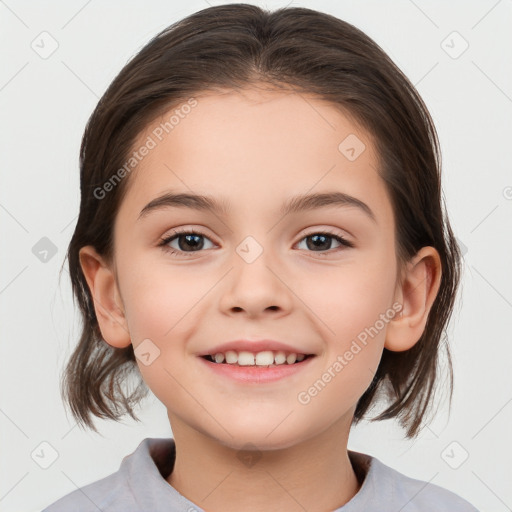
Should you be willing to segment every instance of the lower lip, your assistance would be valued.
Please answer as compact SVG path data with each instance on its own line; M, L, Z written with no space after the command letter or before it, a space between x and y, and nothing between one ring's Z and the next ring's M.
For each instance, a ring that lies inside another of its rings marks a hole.
M198 357L204 364L219 375L223 375L240 382L260 384L265 383L274 382L295 374L308 367L315 356L310 356L300 362L291 364L284 364L273 367L240 366L222 363L214 363L202 357Z

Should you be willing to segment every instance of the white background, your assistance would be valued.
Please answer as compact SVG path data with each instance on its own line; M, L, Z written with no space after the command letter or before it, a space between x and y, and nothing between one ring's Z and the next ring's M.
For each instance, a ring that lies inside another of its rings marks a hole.
M66 414L59 392L59 378L64 365L78 339L78 316L74 309L66 268L59 285L59 273L76 220L79 201L78 153L81 136L87 120L104 90L130 57L161 29L193 12L222 2L130 1L102 2L94 0L31 2L8 0L0 2L1 66L0 70L1 146L0 230L1 250L0 285L1 326L0 421L1 436L0 511L37 511L65 494L116 471L123 457L133 451L144 437L171 437L165 407L151 394L138 413L141 424L127 418L120 424L96 421L102 435L81 431ZM445 197L456 235L467 249L461 298L449 331L455 371L455 393L450 417L444 401L437 416L416 441L404 441L402 431L393 421L360 425L352 431L349 448L371 454L407 475L451 489L483 511L512 511L511 456L512 391L510 382L512 311L512 172L512 1L362 1L295 1L290 5L308 7L330 13L357 26L378 42L417 87L434 117L442 145ZM57 50L44 60L30 46L44 30L58 42ZM39 466L30 455L41 452L41 442L48 442L59 456L46 470ZM44 264L31 250L45 236L57 247L57 253ZM455 470L447 464L446 447L454 465L467 451L468 459ZM251 2L274 10L288 2ZM463 40L452 32L456 31L470 46L457 58L451 57L463 48Z

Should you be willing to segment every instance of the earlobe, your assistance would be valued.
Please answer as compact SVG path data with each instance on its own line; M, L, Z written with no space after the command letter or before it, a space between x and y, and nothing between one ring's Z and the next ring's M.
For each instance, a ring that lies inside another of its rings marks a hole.
M401 283L397 287L395 299L402 307L401 312L395 316L388 325L386 335L385 348L394 351L401 351L408 350L418 342L424 331L430 310L439 290L442 270L440 258L436 249L432 247L423 247L406 265Z
M94 304L97 319L104 340L110 345L117 348L123 348L130 345L131 341L125 316L124 306L118 288L113 270L105 263L103 259L92 246L85 246L80 249L79 256L80 264L89 288Z

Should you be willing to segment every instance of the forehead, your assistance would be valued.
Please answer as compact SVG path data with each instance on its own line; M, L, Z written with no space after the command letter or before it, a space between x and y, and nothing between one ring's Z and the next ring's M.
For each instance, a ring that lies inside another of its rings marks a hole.
M129 177L130 183L118 215L135 222L142 208L150 201L168 190L211 195L227 201L231 210L239 214L272 209L276 211L287 198L301 194L338 190L369 201L377 208L386 206L387 197L384 184L377 172L377 160L371 136L350 118L333 105L313 95L284 91L250 88L242 90L196 95L193 103L186 100L170 109L151 123L139 136L134 146L135 151L145 145L151 146Z

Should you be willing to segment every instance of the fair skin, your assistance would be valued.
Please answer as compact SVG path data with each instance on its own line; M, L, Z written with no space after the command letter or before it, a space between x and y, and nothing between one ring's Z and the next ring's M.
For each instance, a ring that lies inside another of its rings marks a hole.
M419 340L440 284L440 262L437 250L425 246L400 272L396 260L393 212L369 134L326 102L312 96L247 87L243 92L197 95L198 105L142 160L132 175L114 225L114 262L109 266L90 245L80 251L81 264L94 300L96 313L104 340L114 347L137 346L148 338L161 353L149 366L136 359L145 382L166 407L177 449L175 468L166 480L187 498L208 512L335 510L349 501L360 488L347 453L348 434L357 402L371 382L384 348L397 351L408 350ZM231 381L206 370L197 355L219 343L253 336L284 341L315 355L307 368L278 382L252 385ZM358 335L377 321L396 302L402 308L307 405L296 398L327 371ZM164 207L138 219L140 211L152 200L169 191L202 194L225 199L231 209L225 216L188 208ZM280 206L293 195L339 191L365 202L375 218L355 205L331 206L280 215ZM200 230L204 247L192 253L183 236L167 244L174 250L188 252L177 257L157 245L177 228ZM338 150L339 143L354 133L367 147L353 162ZM249 264L235 249L250 235L264 251ZM326 230L346 238L354 247L343 246L333 238L317 251L307 241ZM239 451L249 442L256 451L255 463L243 463ZM169 113L148 126L133 148L138 148L161 122L169 118Z

